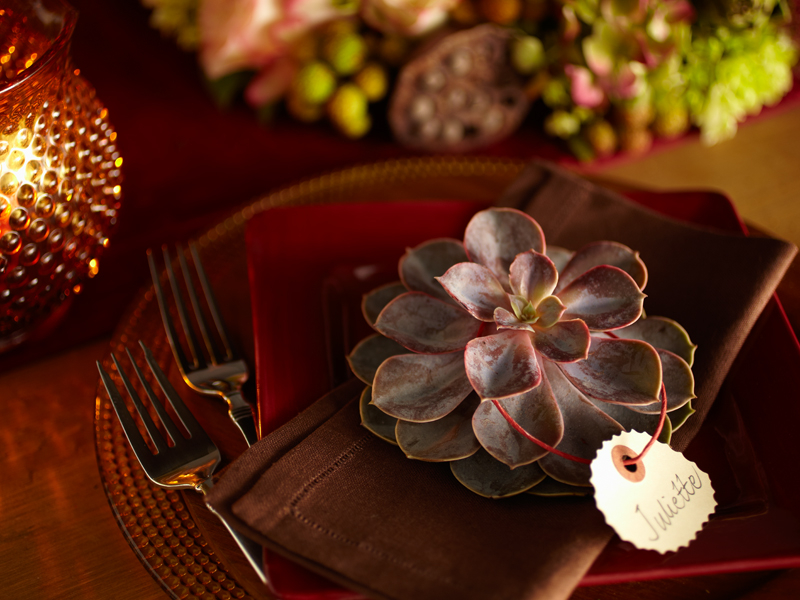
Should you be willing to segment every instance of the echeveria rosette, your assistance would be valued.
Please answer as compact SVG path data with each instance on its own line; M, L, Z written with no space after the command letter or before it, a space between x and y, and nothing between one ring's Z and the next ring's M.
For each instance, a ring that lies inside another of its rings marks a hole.
M380 436L399 445L409 457L433 461L450 461L453 472L463 484L482 495L498 497L521 493L544 481L542 491L550 496L568 492L572 486L588 486L588 467L551 454L516 431L498 409L496 402L519 426L544 443L574 455L591 459L604 440L630 426L653 432L657 424L663 361L666 389L675 410L685 407L692 394L691 370L678 364L675 331L660 336L671 341L671 349L659 350L644 341L657 327L636 327L641 315L647 272L638 255L625 246L609 242L592 243L575 254L559 248L546 249L544 237L536 221L514 209L491 209L477 213L466 229L463 245L453 240L435 240L408 251L399 264L402 283L382 287L364 298L364 315L380 333L360 343L349 358L355 373L374 386L366 390L361 404L363 424Z

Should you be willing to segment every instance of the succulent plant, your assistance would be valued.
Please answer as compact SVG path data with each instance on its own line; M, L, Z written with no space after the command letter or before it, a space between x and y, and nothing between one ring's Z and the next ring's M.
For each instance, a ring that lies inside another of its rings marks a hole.
M574 253L558 247L546 248L542 230L533 218L515 209L493 208L477 213L467 226L463 243L453 239L434 239L406 252L399 262L400 282L381 287L365 296L362 307L365 318L378 332L359 343L348 358L353 372L368 384L361 401L362 423L375 434L399 446L408 457L428 461L448 461L455 476L467 487L483 496L502 497L527 491L542 483L542 495L589 492L589 466L563 457L559 453L590 460L604 441L625 428L655 433L659 425L662 399L670 416L661 435L663 441L690 416L694 385L691 369L694 347L685 331L676 322L659 317L641 318L647 270L637 253L620 243L595 242Z

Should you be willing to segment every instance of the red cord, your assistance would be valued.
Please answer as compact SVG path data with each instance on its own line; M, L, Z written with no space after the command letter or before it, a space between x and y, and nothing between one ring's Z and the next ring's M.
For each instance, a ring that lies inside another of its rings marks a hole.
M546 450L563 458L584 464L591 464L592 460L579 457L560 451L553 447L539 440L530 434L515 421L500 404L498 400L492 400L493 404L512 427L518 432L526 438ZM667 397L664 384L662 382L661 389L661 407L659 423L651 439L638 456L623 460L623 465L630 465L635 464L641 461L653 445L661 433L666 419Z

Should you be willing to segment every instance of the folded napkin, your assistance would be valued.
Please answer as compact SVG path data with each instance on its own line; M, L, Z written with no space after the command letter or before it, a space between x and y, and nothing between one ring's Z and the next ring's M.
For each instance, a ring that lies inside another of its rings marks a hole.
M575 250L592 241L611 240L625 244L639 252L648 270L645 306L647 314L669 317L682 325L698 347L692 369L696 381L694 406L697 412L673 436L671 447L683 452L700 428L732 363L751 329L797 252L792 244L771 238L726 234L686 224L661 215L563 169L541 163L531 163L504 193L498 204L522 209L535 218L543 228L547 242Z
M357 401L362 384L350 380L257 444L232 464L206 499L245 533L268 547L343 585L373 598L427 600L557 599L568 597L613 534L590 498L547 499L524 495L497 501L484 499L463 488L450 474L447 465L414 461L360 427ZM669 316L683 324L699 347L695 364L697 414L676 434L674 446L683 450L699 428L740 346L797 251L793 246L776 240L723 234L666 219L615 194L550 165L536 163L530 166L501 198L502 205L521 207L540 222L550 243L576 248L595 239L612 239L639 249L651 275L646 306L649 314Z

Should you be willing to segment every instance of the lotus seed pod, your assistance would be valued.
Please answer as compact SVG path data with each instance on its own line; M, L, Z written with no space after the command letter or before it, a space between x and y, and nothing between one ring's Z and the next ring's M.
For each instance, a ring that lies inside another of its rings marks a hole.
M302 67L295 78L294 85L294 90L298 100L310 105L321 104L327 101L333 93L336 87L336 77L332 69L326 64L320 61L314 61Z
M528 102L523 86L523 79L512 67L509 61L508 44L513 34L510 29L491 24L484 24L479 26L447 35L430 46L403 67L395 84L389 112L389 121L395 136L404 145L434 152L448 151L457 152L480 147L501 139L516 129L527 112Z
M363 136L369 130L371 123L368 111L368 101L364 92L356 84L348 83L338 88L330 100L327 106L329 117L338 130L348 137L356 139Z
M522 12L522 4L521 0L479 0L479 6L481 12L487 20L502 25L507 25L517 20L520 16Z
M689 116L687 108L683 104L678 103L670 105L666 110L657 112L653 127L657 136L667 138L675 138L684 134L689 129Z
M331 65L336 72L341 75L351 75L358 71L363 65L367 50L365 41L361 36L355 33L341 33L332 36L324 42L322 52L324 57Z
M546 59L542 42L537 38L533 36L523 36L512 40L511 45L511 63L518 72L522 74L529 75L540 69L544 66Z
M637 128L623 127L619 134L620 146L622 150L628 153L638 155L646 153L652 146L653 137L650 131L645 128Z
M386 94L388 87L388 77L385 68L381 65L374 62L369 63L355 76L354 81L362 90L370 102L374 102L382 99Z
M590 124L586 129L586 137L596 156L601 157L607 157L613 155L616 150L618 141L616 132L611 124L607 121L603 119L599 119Z

